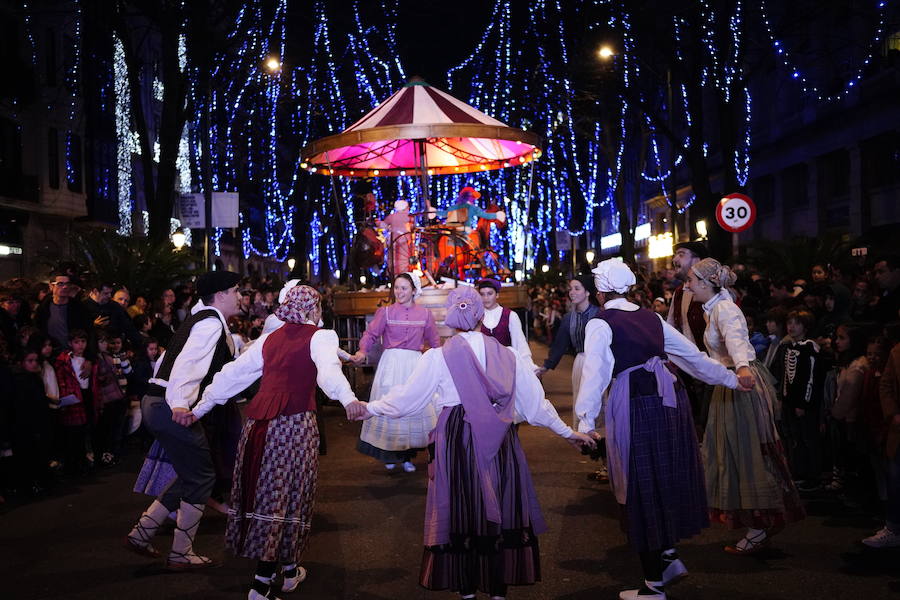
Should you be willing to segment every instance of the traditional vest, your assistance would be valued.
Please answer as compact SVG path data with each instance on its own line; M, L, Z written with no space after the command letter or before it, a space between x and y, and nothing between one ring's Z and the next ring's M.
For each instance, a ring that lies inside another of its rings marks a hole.
M706 322L702 303L697 301L692 301L687 308L687 319L690 332L697 347L702 351L706 351L704 340L703 338L706 326ZM674 310L674 325L680 332L684 333L685 329L684 316L682 306L684 295L684 289L683 285L677 288L673 296L673 300L670 310Z
M308 411L316 411L315 394L316 390L317 368L311 356L310 346L312 337L318 329L315 325L287 323L271 334L264 342L263 351L263 371L259 390L245 412L247 417L258 420L270 420L279 416L286 416Z
M665 359L663 326L658 316L652 311L645 309L634 311L628 311L617 309L602 310L597 318L606 321L612 331L611 350L615 360L613 371L613 378L626 369L643 364L655 356ZM656 393L655 379L650 372L639 370L632 373L631 380L632 394L638 388L643 392Z
M218 315L214 309L203 309L189 316L180 326L171 339L155 378L165 381L169 380L175 361L183 349L195 324L205 319L219 319ZM197 397L191 400L191 407L198 402L207 386L211 383L213 378L226 364L234 359L227 337L231 334L223 326L221 335L216 345L211 363L208 372L201 381ZM146 394L151 396L165 397L165 387L152 383L148 386Z
M509 325L510 321L510 315L511 311L509 308L503 307L501 312L501 316L497 325L493 328L489 329L482 324L480 330L484 334L495 339L505 346L512 347L512 339Z

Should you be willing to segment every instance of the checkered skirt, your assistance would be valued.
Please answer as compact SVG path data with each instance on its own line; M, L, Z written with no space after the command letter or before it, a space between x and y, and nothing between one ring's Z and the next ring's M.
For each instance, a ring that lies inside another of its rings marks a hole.
M243 427L235 465L232 501L226 532L226 546L238 556L265 561L276 561L287 564L298 562L308 543L317 483L319 434L314 411L308 411L269 420L248 420Z
M429 434L434 428L437 421L437 416L433 405L429 404L422 412L397 419L379 416L372 417L363 423L360 436L361 440L379 449L389 451L400 451L427 447ZM379 399L389 391L393 386L405 383L415 368L421 353L414 350L393 348L385 350L381 358L372 384L370 400Z

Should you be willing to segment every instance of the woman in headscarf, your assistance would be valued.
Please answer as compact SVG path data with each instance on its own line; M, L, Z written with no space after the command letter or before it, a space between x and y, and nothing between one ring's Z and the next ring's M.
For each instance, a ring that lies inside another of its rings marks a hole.
M421 291L420 277L412 273L402 273L394 279L392 290L393 304L379 308L360 341L359 351L350 358L355 364L363 364L368 353L380 339L384 351L380 358L371 389L370 399L377 399L395 385L404 383L415 368L423 347L436 348L441 344L434 317L428 309L415 305L415 299ZM412 414L401 420L375 418L363 424L357 448L360 452L384 462L387 470L393 470L399 462L406 473L417 470L412 461L417 449L427 447L429 432L434 428L436 417L433 407L427 405L420 413Z
M316 420L316 385L330 398L340 401L351 418L362 409L342 372L338 354L338 338L334 330L318 329L322 309L319 293L305 284L290 289L275 314L285 324L273 332L262 335L247 351L217 374L192 412L197 419L217 404L223 404L261 377L260 389L246 410L247 420L242 430L233 477L232 503L226 531L226 545L238 556L257 560L257 570L248 596L250 600L274 597L273 580L279 563L283 576L282 591L291 592L306 578L306 570L297 564L308 542L317 482L319 433Z
M688 573L675 548L678 541L697 534L709 524L704 487L702 465L689 402L684 386L664 365L669 359L687 373L707 383L735 388L739 385L736 376L721 364L709 358L657 314L628 301L627 295L636 280L630 268L619 259L610 259L600 263L593 271L603 312L586 327L584 375L575 407L580 431L599 437L594 430L598 415L603 411L606 426L609 476L616 499L623 509L623 525L630 544L639 554L645 579L642 587L621 592L619 598L623 600L666 600L665 588ZM610 395L604 404L604 392L608 386Z
M745 316L733 301L729 289L736 280L736 274L713 258L706 258L691 267L685 286L703 306L708 318L703 340L710 357L735 371L742 386L750 391L737 391L718 385L713 390L702 452L705 467L707 492L711 521L725 524L731 528L748 528L744 537L735 544L726 547L725 552L744 555L753 554L766 546L774 534L783 529L786 523L802 519L805 514L791 476L780 438L775 427L774 416L780 407L773 385L774 379L762 363L757 361L755 351L750 342Z
M489 594L494 598L504 598L508 585L532 584L540 579L539 554L536 535L546 528L514 423L519 416L533 424L544 426L572 443L594 446L589 436L575 432L563 422L547 399L531 367L513 350L477 330L484 311L481 298L475 290L466 286L449 292L445 324L458 332L439 349L426 351L407 382L368 402L365 419L373 415L395 419L433 407L441 413L431 439L433 450L426 504L424 551L419 584L431 590L447 589L460 593L463 598L474 598L478 590Z

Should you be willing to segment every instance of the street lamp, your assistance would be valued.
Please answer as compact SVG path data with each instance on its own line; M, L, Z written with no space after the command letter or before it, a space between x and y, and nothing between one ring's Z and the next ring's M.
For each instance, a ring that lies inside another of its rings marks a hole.
M176 250L181 250L186 242L186 236L182 228L178 227L175 231L171 236L172 243Z
M264 66L266 70L270 73L274 74L279 73L282 67L282 63L280 59L277 55L269 55L264 62Z
M592 264L593 261L595 257L595 253L593 250L589 250L585 252L585 258L589 265Z
M294 258L289 258L287 261L287 266L288 264L289 271L293 271L296 261Z
M616 53L611 46L607 45L603 45L598 51L598 56L603 60L608 60L616 56Z
M541 270L543 273L547 273L549 270L549 265L545 264L543 266L542 264Z

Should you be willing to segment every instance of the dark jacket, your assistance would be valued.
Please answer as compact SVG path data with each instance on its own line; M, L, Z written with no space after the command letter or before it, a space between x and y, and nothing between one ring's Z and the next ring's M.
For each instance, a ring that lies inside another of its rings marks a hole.
M132 320L124 309L117 302L109 301L105 304L101 305L88 296L82 301L89 320L92 324L100 316L104 316L108 318L107 330L115 331L123 335L132 345L132 347L136 349L142 346L143 341Z
M70 332L75 329L83 329L90 338L93 330L91 319L89 320L88 315L82 303L76 300L70 300L67 306L67 327ZM41 303L38 307L35 314L35 327L43 333L49 336L48 327L48 322L50 315L50 305L52 302L52 296L48 295ZM53 340L55 348L68 347L68 339L64 340Z

